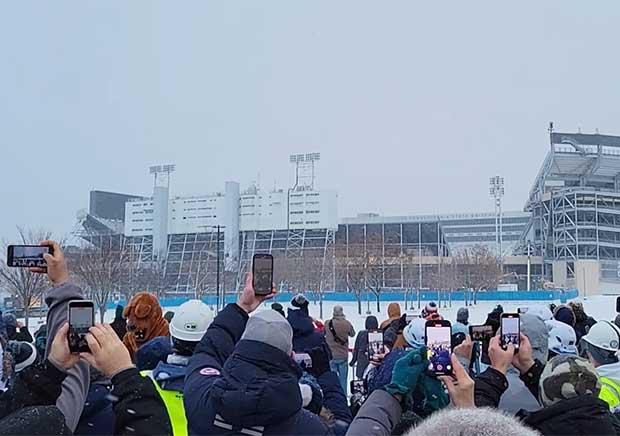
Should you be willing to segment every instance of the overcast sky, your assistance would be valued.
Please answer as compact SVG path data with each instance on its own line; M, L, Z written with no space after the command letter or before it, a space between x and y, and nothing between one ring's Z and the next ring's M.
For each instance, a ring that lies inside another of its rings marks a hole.
M225 180L237 180L244 186L258 179L263 188L291 186L294 174L287 155L299 152L321 152L318 186L338 190L340 217L369 211L395 215L492 210L487 188L489 175L502 174L506 181L505 209L520 210L548 148L547 123L553 119L558 130L620 134L620 59L618 55L620 2L614 1L443 2L334 0L278 1L19 1L0 1L0 237L13 239L16 226L48 228L60 234L73 230L77 210L87 207L91 188L148 195L152 185L147 166L156 163L176 163L172 194L197 194L221 190Z

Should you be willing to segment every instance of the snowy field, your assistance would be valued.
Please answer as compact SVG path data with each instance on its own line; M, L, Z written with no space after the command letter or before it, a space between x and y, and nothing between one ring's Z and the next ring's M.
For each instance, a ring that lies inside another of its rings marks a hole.
M312 317L325 320L331 318L334 305L341 305L348 320L352 322L356 332L363 331L368 307L365 301L362 305L362 315L358 314L357 302L331 302L323 302L323 317L321 318L318 304L311 303L309 309ZM616 296L594 296L583 301L586 312L597 320L606 320L613 321L616 316ZM486 301L469 307L469 320L471 324L482 324L486 320L487 314L499 303ZM505 301L501 303L505 312L516 312L518 307L525 307L540 304L548 304L552 302L559 305L559 300L552 301ZM452 307L441 307L439 311L442 316L452 322L456 321L456 313L459 308L464 306L464 302L453 302ZM390 302L381 302L381 312L377 313L375 302L371 302L370 307L371 314L377 317L379 324L387 318L387 307ZM30 318L30 330L33 334L45 320L44 318ZM115 310L108 310L105 315L105 322L111 322L115 314ZM405 311L412 314L419 314L420 310L416 308L418 303L414 301L413 308L409 308ZM270 307L271 301L257 310L264 310ZM175 311L176 307L165 307L164 312L168 310ZM404 302L399 302L401 309L405 312ZM353 371L349 369L349 381L353 376ZM292 306L280 302L286 309ZM354 337L350 342L350 348L354 345ZM421 302L423 308L426 302Z
M368 305L363 301L361 316L357 312L357 302L336 302L330 301L323 303L323 317L319 317L319 304L310 303L309 309L312 317L325 320L331 318L333 307L338 304L343 307L347 319L351 321L357 331L363 330ZM614 320L616 315L616 296L594 296L583 301L587 313L598 320ZM469 307L470 323L475 324L480 324L484 322L488 313L496 306L497 302L484 301ZM539 304L548 304L552 302L559 305L561 301L508 301L500 302L506 312L516 312L517 308ZM445 319L455 322L457 309L464 306L463 302L453 302L452 307L441 307L440 312ZM376 303L371 302L370 308L371 314L377 317L380 323L387 318L387 310L388 302L381 302L381 313L376 312ZM33 334L40 324L44 323L45 319L35 318L30 318L30 329ZM114 310L108 310L105 315L105 322L111 322L114 317ZM413 308L406 311L413 314L418 314L417 304L414 300ZM175 311L176 307L166 307L163 312L170 310ZM271 303L267 303L260 309L269 308ZM399 302L404 313L404 302ZM286 310L289 305L282 303ZM422 307L426 303L422 302Z

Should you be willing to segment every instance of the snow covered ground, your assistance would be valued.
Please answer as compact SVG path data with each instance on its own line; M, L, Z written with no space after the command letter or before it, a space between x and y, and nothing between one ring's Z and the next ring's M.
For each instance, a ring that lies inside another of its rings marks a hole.
M368 307L365 301L362 307L362 315L358 314L357 302L334 302L330 301L323 304L323 317L320 317L319 305L312 303L308 306L312 317L325 320L331 318L334 305L341 305L347 318L351 321L355 328L356 332L363 331ZM614 321L616 314L616 296L595 296L583 301L587 313L597 320L605 320ZM481 324L486 320L487 314L499 303L486 301L469 307L469 319L471 324ZM516 312L519 307L529 306L537 304L548 304L552 302L560 304L559 300L553 301L505 301L501 303L505 312ZM456 317L456 311L463 306L463 302L453 302L452 307L441 307L440 312L444 317L454 323ZM380 323L387 318L387 310L388 302L381 302L381 312L377 313L374 301L370 306L371 315L375 315ZM44 318L30 318L30 330L33 334L45 320ZM108 310L105 315L105 321L110 322L114 319L115 310ZM420 311L417 307L417 302L413 302L413 308L407 308L407 312L418 315ZM267 302L260 310L268 309L271 303ZM175 311L176 307L165 307L164 311L170 310ZM349 370L349 379L352 379L353 371ZM405 310L404 303L400 301L401 309ZM350 346L352 347L355 339L351 339ZM282 304L286 308L290 305ZM422 307L426 303L422 302Z
M366 301L362 305L362 315L357 314L357 302L336 302L331 301L323 303L323 317L321 318L318 304L311 303L309 307L311 316L325 320L331 318L334 305L341 305L344 309L345 315L352 323L357 331L364 329L367 307ZM583 301L587 313L599 320L614 320L616 315L616 296L595 296ZM487 314L499 303L485 301L469 307L470 323L479 325L485 321ZM553 301L508 301L500 302L506 312L515 312L517 308L537 304L548 304L552 302L560 304L559 300ZM463 302L453 302L452 307L441 308L440 312L446 319L455 322L457 309L463 306ZM381 312L377 314L375 304L373 301L370 306L371 314L376 316L380 323L387 318L387 302L381 302ZM30 329L33 333L41 323L45 323L43 318L30 318ZM108 310L105 315L105 322L111 322L114 317L114 310ZM416 301L412 310L406 311L414 314L419 314ZM177 307L165 307L164 311L170 310L174 311ZM262 308L268 308L271 303L266 303ZM404 303L400 301L401 307L404 313ZM284 304L285 310L288 305Z

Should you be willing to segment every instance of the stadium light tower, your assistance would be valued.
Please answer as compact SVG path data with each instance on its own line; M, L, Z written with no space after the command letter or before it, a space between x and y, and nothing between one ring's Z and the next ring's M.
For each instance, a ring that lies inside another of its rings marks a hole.
M154 176L154 186L157 186L158 178L159 176L160 180L161 186L169 187L169 181L171 173L175 172L177 166L173 164L166 164L164 165L158 165L150 166L149 169L150 174Z
M502 246L503 239L502 230L502 198L504 195L504 178L499 176L494 176L489 179L489 191L490 195L494 200L495 208L496 241L500 257L503 257Z
M304 153L300 154L292 154L289 158L291 163L295 164L296 171L295 174L295 184L292 190L314 190L315 174L315 162L320 161L320 153Z

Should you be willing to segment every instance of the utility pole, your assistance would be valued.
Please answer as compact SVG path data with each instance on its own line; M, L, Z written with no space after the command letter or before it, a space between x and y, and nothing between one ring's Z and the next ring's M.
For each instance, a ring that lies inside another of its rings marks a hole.
M219 312L220 308L220 233L220 225L217 225L217 232L216 255L216 259L217 257L216 264L216 312Z

